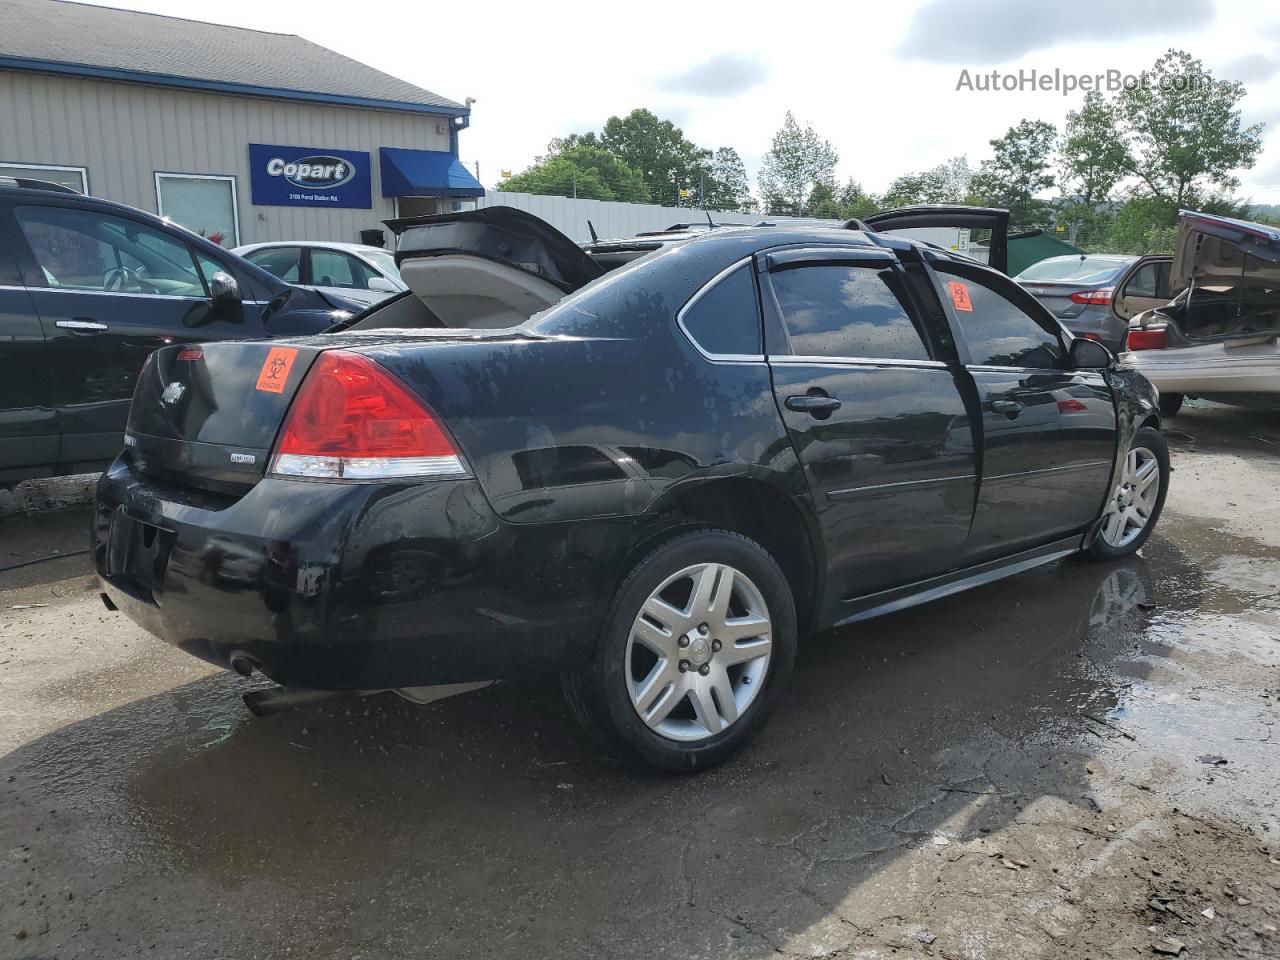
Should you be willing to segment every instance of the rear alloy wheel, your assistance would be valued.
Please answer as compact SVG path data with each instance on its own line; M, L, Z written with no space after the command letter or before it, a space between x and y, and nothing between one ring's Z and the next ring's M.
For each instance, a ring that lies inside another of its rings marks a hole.
M594 664L584 672L566 675L564 685L568 701L589 732L608 743L620 745L659 768L690 771L715 764L747 743L775 706L794 659L796 626L793 602L786 579L772 558L753 541L726 530L699 530L669 539L634 567L616 594Z
M1161 512L1166 495L1170 470L1167 445L1163 435L1153 428L1144 427L1136 433L1125 459L1118 482L1108 498L1099 530L1089 553L1099 559L1110 559L1135 553L1148 538Z

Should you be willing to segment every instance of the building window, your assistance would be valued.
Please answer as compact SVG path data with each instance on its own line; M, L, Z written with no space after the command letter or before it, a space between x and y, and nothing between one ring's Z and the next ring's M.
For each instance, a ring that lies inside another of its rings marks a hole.
M156 176L157 210L159 214L229 249L239 245L238 209L235 178L230 176L166 173L157 172Z
M71 188L82 194L88 194L88 182L87 169L79 166L73 166L0 161L0 176L6 177L34 179L48 181Z

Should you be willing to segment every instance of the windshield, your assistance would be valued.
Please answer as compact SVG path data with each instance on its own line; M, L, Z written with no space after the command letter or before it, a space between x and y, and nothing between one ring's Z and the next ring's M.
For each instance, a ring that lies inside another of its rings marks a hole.
M1049 258L1030 265L1013 279L1020 281L1067 281L1085 284L1105 283L1113 279L1132 261L1128 258L1094 256Z
M386 276L396 280L401 280L401 275L393 257L389 252L377 251L367 251L364 256Z

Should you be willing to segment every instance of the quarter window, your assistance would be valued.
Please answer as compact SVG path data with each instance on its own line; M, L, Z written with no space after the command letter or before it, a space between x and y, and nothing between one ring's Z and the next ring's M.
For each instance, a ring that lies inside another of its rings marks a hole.
M905 306L905 294L901 289L901 280L892 269L873 266L817 265L795 267L773 272L769 278L790 339L792 354L800 356L919 360L931 359L925 341Z
M1062 369L1065 356L1061 338L1000 292L988 281L939 269L939 276L946 296L951 303L974 365L1047 369Z
M749 264L745 264L723 278L696 300L682 314L681 321L688 335L708 354L726 356L759 356L762 352L759 314L755 286Z
M186 244L166 234L133 221L89 211L60 207L18 206L14 212L48 287L205 298L205 285Z

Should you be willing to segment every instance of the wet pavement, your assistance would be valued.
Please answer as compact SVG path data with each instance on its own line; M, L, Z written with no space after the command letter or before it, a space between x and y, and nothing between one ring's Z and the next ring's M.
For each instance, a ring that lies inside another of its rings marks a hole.
M1274 740L1280 677L1280 417L1193 404L1169 424L1176 472L1164 519L1141 557L1106 566L1071 560L805 643L788 702L745 754L696 778L659 775L600 754L577 731L553 684L504 685L422 708L387 695L254 720L237 697L252 685L161 645L101 606L81 555L88 511L63 489L60 509L25 515L29 492L0 503L0 567L61 555L0 574L0 957L384 958L399 957L710 958L931 956L949 958L1162 956L1280 957L1280 741Z

